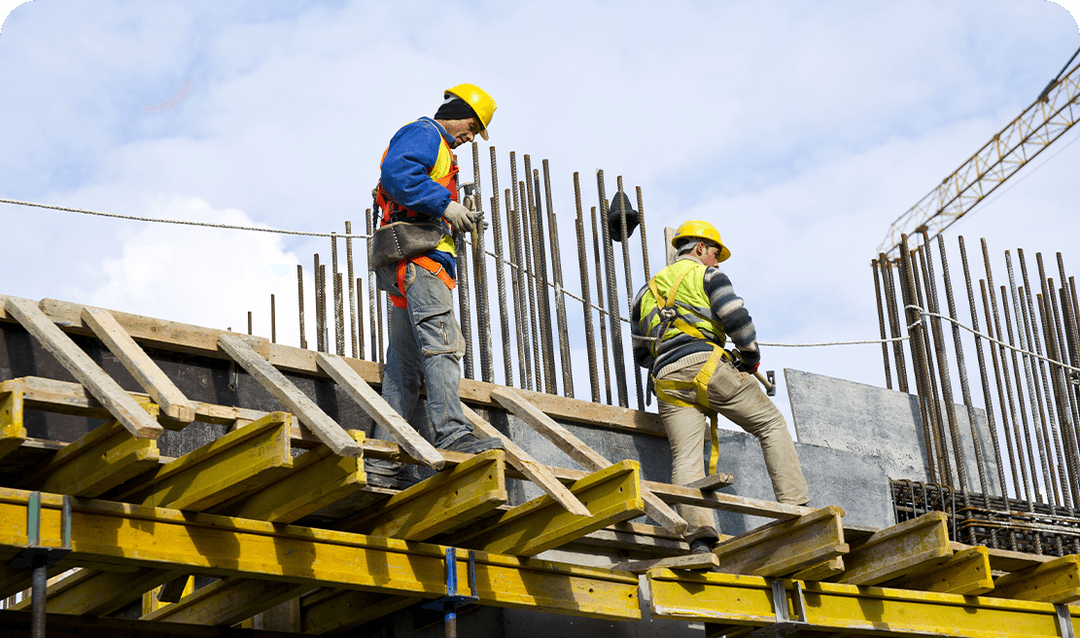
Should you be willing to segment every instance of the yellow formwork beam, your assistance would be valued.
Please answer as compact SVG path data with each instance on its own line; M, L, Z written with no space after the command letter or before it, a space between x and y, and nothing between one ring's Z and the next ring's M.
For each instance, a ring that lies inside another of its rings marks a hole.
M158 606L143 613L142 620L204 625L220 625L229 626L247 619L264 610L296 597L311 587L291 583L229 578L217 581L192 592L176 603Z
M133 601L138 600L148 591L177 576L179 572L147 568L128 571L103 571L84 569L67 576L47 587L47 604L50 612L79 615L105 615L116 611ZM29 609L30 601L26 600L15 609Z
M995 594L1011 598L1056 603L1069 603L1080 599L1080 558L1076 555L1067 555L1031 568L1002 576L994 582Z
M283 412L274 412L174 460L164 466L144 482L115 496L120 500L132 500L142 505L171 507L177 509L204 510L227 501L256 487L269 484L287 473L292 467L291 447L289 433L293 416Z
M548 495L543 495L513 508L490 521L486 521L464 535L454 535L453 542L464 547L473 547L494 552L530 556L571 541L610 524L643 515L645 506L640 486L640 465L635 461L625 460L595 472L569 486L570 491L588 508L592 515L588 518L569 512Z
M828 506L792 520L774 522L738 536L723 541L712 551L719 559L719 572L767 576L786 576L842 556L850 549L845 542L841 520L844 510L836 506Z
M11 380L0 383L0 459L22 445L27 437L27 432L23 423L24 400L24 388L20 380Z
M290 523L300 519L361 489L367 483L362 458L337 456L327 445L320 445L292 459L292 469L284 476L259 490L241 495L235 502L220 509L218 513L241 518L249 518L273 522ZM358 430L349 430L348 434L361 445L364 440L364 433Z
M333 526L338 529L407 540L423 540L459 528L487 515L508 500L505 473L506 468L505 455L502 450L488 450L396 494L380 505L369 508Z
M82 497L95 498L131 479L146 473L159 464L159 450L155 439L136 438L115 419L94 429L58 451L47 464L26 481L25 485L34 487L43 491ZM144 401L138 402L153 419L158 415L158 405Z
M968 595L983 595L996 589L991 574L991 568L988 549L982 545L955 552L945 563L933 566L929 570L891 582L889 586L926 591ZM1005 596L1009 598L1022 598L1018 596Z
M241 577L281 581L314 587L332 587L434 598L445 595L445 547L355 534L111 502L88 500L74 504L71 519L71 553L58 564L63 569L85 562L199 572L221 577ZM615 620L639 620L637 577L608 570L478 552L476 558L476 581L480 603ZM28 545L26 522L31 492L0 487L0 550L20 550ZM42 494L41 546L60 547L62 496ZM468 561L462 553L456 566L459 582L468 583Z
M853 541L849 552L844 558L846 570L837 578L838 582L856 585L875 585L915 573L921 573L934 565L943 563L954 554L949 540L945 513L941 512L930 512L917 518L886 528L858 541Z
M808 624L799 628L800 633L819 632L836 634L871 633L875 636L930 636L976 638L1047 638L1060 636L1057 615L1060 609L1075 633L1080 631L1080 617L1072 617L1072 609L1045 603L875 587L783 580L789 618L799 619L793 600L798 582L802 587L805 614L800 618ZM770 580L759 577L712 573L677 572L660 569L648 572L652 616L657 617L756 627L765 627L777 623Z

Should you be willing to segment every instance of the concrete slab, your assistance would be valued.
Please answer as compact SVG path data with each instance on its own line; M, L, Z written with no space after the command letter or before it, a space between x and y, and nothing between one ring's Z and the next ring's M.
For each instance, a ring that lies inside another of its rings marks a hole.
M927 462L918 397L910 394L792 369L784 369L797 439L802 443L852 452L861 455L881 457L889 478L928 482ZM1001 492L992 442L984 410L976 408L975 415L988 485L980 485L979 471L967 408L956 404L955 410L958 429L962 445L964 465L970 489L1000 496ZM946 442L952 462L952 440Z

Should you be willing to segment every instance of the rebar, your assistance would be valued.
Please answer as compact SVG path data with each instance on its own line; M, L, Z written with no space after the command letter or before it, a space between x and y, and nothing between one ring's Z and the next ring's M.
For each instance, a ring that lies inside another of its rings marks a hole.
M1004 360L999 367L998 348L992 342L989 346L997 384L999 405L1002 413L1002 428L1006 441L1006 450L1009 456L1010 464L1010 473L1013 478L1014 494L1017 499L1024 499L1025 492L1021 487L1018 459L1022 466L1023 459L1021 451L1018 457L1014 449L1010 427L1010 411L1012 400L1011 387L1009 391L1009 404L1006 403L1005 393L1008 370L1007 364ZM997 335L991 315L991 309L985 280L980 278L979 282L988 334L1000 340L1001 336ZM1003 494L1008 495L1006 490Z
M1019 359L1015 350L1008 349L1011 356L1013 371L1013 377L1016 381L1016 412L1019 416L1020 427L1017 432L1018 447L1027 452L1027 466L1030 471L1030 477L1031 483L1029 495L1029 501L1041 500L1042 496L1040 491L1037 470L1025 405ZM1005 322L1005 330L1006 342L1011 346L1016 346L1008 299L1008 292L1006 286L1001 286L1001 307Z
M521 203L520 215L523 251L520 255L528 296L528 306L527 317L530 328L532 351L533 371L535 375L535 390L543 393L543 364L540 352L540 343L541 339L537 313L536 294L536 278L532 268L534 264L532 246L532 226L530 219L534 213L534 209L527 204L525 182L521 180L518 184L521 194Z
M371 319L371 339L372 361L382 362L381 321L381 313L377 311L380 307L377 286L375 282L375 271L371 268L372 258L372 246L371 237L373 233L373 222L372 209L367 209L365 215L366 229L368 237L366 241L367 247L367 261L368 267L367 271L369 303L369 315Z
M951 488L955 486L941 412L942 405L939 396L939 388L935 370L936 365L932 341L933 323L928 321L922 332L923 362L923 373L928 387L927 400L927 411L930 418L930 426L933 434L935 457L938 466L940 484ZM919 276L915 275L915 293L918 307L933 310L928 301L924 301L923 286L927 281L927 271L925 263L925 252L921 246L913 251L913 255L918 257L912 260L913 269L917 270L921 259L922 265L922 282Z
M512 291L514 302L514 315L516 327L516 337L519 368L519 375L520 387L531 389L531 369L528 364L528 352L525 310L522 300L525 294L520 278L521 269L517 241L517 213L510 203L510 189L506 189L505 193L508 212L508 242L510 252Z
M882 280L885 287L891 337L896 340L901 336L901 329L896 299L895 281L893 275L893 269L884 254L880 252L878 261L882 270ZM897 372L899 391L907 393L909 389L906 365L904 354L903 343L897 340L893 344L893 355Z
M323 335L323 352L329 352L330 347L328 313L330 312L328 308L327 291L326 264L320 264L319 271L319 284L322 291L321 296L321 320Z
M621 236L623 239L620 246L623 257L625 286L627 294L628 316L633 316L633 304L635 293L633 288L629 249L629 236L627 222L627 214L625 208L626 197L623 188L623 179L620 174L617 178L617 191L623 197L618 197ZM641 370L637 365L631 365L635 382L638 409L642 411L645 409Z
M276 344L276 309L275 296L272 292L270 296L270 309L271 331L271 342Z
M485 256L485 223L478 221L473 233L473 282L477 314L478 354L482 380L489 383L493 382L490 324L487 283L487 266ZM478 143L472 142L473 173L473 202L477 213L483 216Z
M511 260L516 265L517 271L516 276L515 313L519 321L518 333L521 344L520 350L524 364L523 387L530 390L534 389L531 351L529 345L532 335L531 307L526 305L526 300L530 297L527 288L531 289L531 283L527 275L527 261L524 250L525 237L523 232L525 215L522 210L523 203L519 189L517 175L517 166L515 152L511 151L509 155L511 174L511 189L513 201L512 213L514 237Z
M591 221L593 241L594 267L597 274L597 303L600 332L602 362L601 369L603 373L606 392L606 403L612 405L612 398L611 375L609 363L607 331L606 325L607 319L604 301L603 273L601 265L601 255L598 236L597 219L597 207L591 207Z
M338 238L335 232L331 232L332 260L333 310L334 317L336 354L340 356L344 355L344 337L343 294L341 278L339 276L337 241Z
M523 157L527 183L527 197L529 213L533 271L538 308L536 312L540 335L540 348L543 364L544 391L550 394L557 394L555 368L554 349L550 318L551 314L549 300L544 225L538 171L532 168L530 156L526 153Z
M1067 398L1063 396L1058 385L1058 367L1051 364L1045 368L1040 360L1040 372L1046 371L1042 378L1049 413L1053 416L1054 412L1050 405L1051 399L1050 384L1053 384L1054 401L1057 412L1056 426L1051 420L1058 462L1058 477L1061 483L1062 503L1066 508L1072 508L1075 501L1080 500L1080 495L1075 499L1072 487L1076 481L1070 479L1076 474L1071 451L1076 448L1075 444L1070 444L1071 438L1070 415L1067 408ZM1042 293L1042 302L1046 307L1040 307L1040 316L1042 327L1042 337L1046 347L1046 356L1058 361L1057 332L1054 317L1057 311L1050 308L1054 301L1054 295L1050 292L1053 282L1048 282L1041 253L1036 253L1036 259Z
M352 243L352 226L351 221L346 221L345 225L346 237L345 241L346 245L346 254L348 285L348 298L350 326L349 339L351 346L351 354L352 358L356 359L363 355L358 355L358 342L356 304L356 292Z
M601 400L598 377L594 330L592 320L591 287L588 272L588 249L585 238L584 223L580 190L579 175L576 171L573 176L574 183L576 212L575 227L577 238L579 261L579 279L583 302L582 303L590 384L591 400L598 404Z
M542 162L544 181L545 199L548 218L548 229L551 248L552 268L554 283L557 329L558 327L560 357L563 385L563 396L574 398L574 390L569 343L561 260L558 234L557 219L552 203L549 161L545 158Z
M365 357L365 347L362 328L364 324L363 278L355 278L355 284L357 296L355 304L355 311L358 325L361 329L356 333L357 353L355 358L363 360Z
M502 221L500 215L499 187L495 146L490 149L492 188L494 195L491 199L492 216L491 221L495 256L495 268L501 332L504 373L504 382L507 387L513 387L513 362L507 302L505 276L503 267L504 255L502 233Z
M320 273L321 271L319 253L314 253L314 266L313 271L314 277L315 299L315 306L316 348L318 352L324 352L322 321L323 314L322 309L322 287L320 284Z
M609 214L603 174L603 170L597 170L597 177L601 234L604 251L604 271L606 275L611 341L615 377L618 391L619 407L628 407L628 397L623 346L618 310L619 306L612 241L609 234L607 219Z
M636 196L638 207L638 212L642 250L643 264L643 271L646 283L651 279L649 262L644 209L641 186L636 187Z
M303 286L303 270L302 265L298 264L297 269L298 301L298 313L300 348L307 349L308 345L306 340L305 327L304 297Z
M870 261L874 279L874 284L878 315L883 361L885 380L887 389L892 390L893 388L889 359L888 346L886 342L886 330L881 289L881 283L878 270L878 262L876 258Z
M474 379L472 336L472 322L468 268L469 268L467 250L464 235L461 231L455 231L453 237L456 249L456 268L459 309L459 324L465 347L463 362L463 374L465 378Z
M253 332L252 311L247 311L247 334L252 336Z

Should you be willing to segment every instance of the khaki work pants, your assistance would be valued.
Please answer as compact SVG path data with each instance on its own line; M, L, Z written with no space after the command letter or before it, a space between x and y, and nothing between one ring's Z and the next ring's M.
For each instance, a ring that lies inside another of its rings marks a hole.
M808 503L808 489L793 442L782 414L767 396L753 375L739 372L726 360L719 363L708 384L707 397L711 408L758 439L776 499L780 503L800 505ZM692 407L681 407L659 400L659 413L670 442L672 457L672 484L685 485L705 477L702 453L704 441L708 440L708 420L700 410ZM677 505L677 511L689 523L684 538L689 542L699 538L718 536L712 509L682 505ZM699 362L678 369L662 371L664 380L692 381L704 364ZM697 400L696 387L679 390L666 390L673 397L694 404Z

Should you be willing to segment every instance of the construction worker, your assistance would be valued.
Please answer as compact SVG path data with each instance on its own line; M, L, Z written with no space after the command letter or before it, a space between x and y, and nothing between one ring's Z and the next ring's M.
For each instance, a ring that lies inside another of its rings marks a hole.
M712 421L713 441L709 472L716 473L716 416L717 412L758 438L777 502L801 505L808 502L808 488L784 418L753 377L760 360L754 324L726 274L716 266L731 255L715 227L705 221L687 221L678 228L671 242L677 253L676 261L659 272L638 292L633 305L631 328L634 339L633 354L637 365L650 369L650 386L658 398L661 419L672 448L672 484L686 485L705 477L701 455L708 416ZM684 536L694 554L710 551L719 538L711 509L678 505L679 513L689 524ZM732 353L723 348L729 336L738 350Z
M389 342L383 376L382 396L404 419L410 419L417 404L420 385L423 381L432 431L424 434L436 448L472 453L503 447L500 439L477 439L463 413L459 397L460 367L465 345L452 305L456 276L455 246L452 231L473 232L482 222L477 214L458 201L457 162L451 150L480 136L487 141L487 129L497 105L489 94L472 84L462 84L444 91L444 100L432 119L424 116L400 128L392 138L381 162L381 178L374 195L381 214L380 228L373 239L373 262L379 289L388 292L393 305L389 320ZM364 463L370 480L385 486L400 487L407 481L400 463L377 461ZM388 440L388 433L377 425L373 437Z

